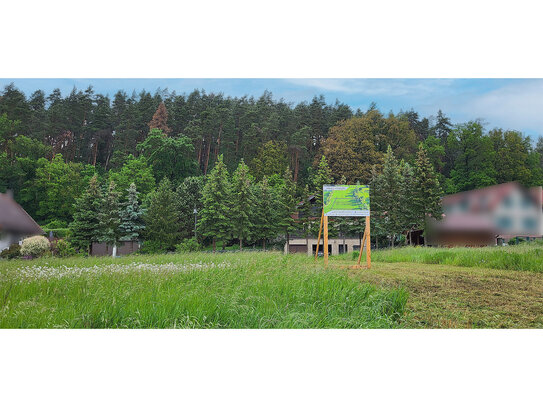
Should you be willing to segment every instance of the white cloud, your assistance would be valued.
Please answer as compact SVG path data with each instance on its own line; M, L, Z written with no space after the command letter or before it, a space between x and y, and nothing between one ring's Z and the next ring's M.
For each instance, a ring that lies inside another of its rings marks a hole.
M437 92L449 92L455 79L287 79L287 81L296 85L308 87L324 91L339 92L349 94L357 94L371 96L379 95L382 96L406 96L419 97Z
M489 121L497 123L501 126L514 129L525 128L530 128L538 131L543 134L543 80L523 80L496 90L475 98L468 102L464 109L465 112L475 112Z
M482 94L469 93L449 100L443 98L440 103L444 112L454 112L455 119L462 121L481 118L488 122L488 128L498 127L515 130L529 129L543 135L543 79L519 79L501 87Z

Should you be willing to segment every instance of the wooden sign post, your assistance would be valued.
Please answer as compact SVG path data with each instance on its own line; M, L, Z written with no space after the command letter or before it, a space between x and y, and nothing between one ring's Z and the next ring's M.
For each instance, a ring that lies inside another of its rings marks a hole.
M370 216L366 216L365 221L366 219L366 222L364 234L362 239L361 246L359 251L359 255L357 263L357 266L360 267L361 260L364 244L365 242L366 246L366 257L367 269L371 268L371 251L370 228Z
M323 209L321 216L318 236L316 250L315 256L315 260L317 260L318 256L320 241L321 237L321 233L323 225L324 211Z
M324 229L324 264L326 268L328 265L328 216L323 215L324 221L323 225Z

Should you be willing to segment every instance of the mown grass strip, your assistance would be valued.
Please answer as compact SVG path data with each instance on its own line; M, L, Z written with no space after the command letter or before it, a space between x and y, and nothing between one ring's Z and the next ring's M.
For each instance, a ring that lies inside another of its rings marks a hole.
M407 247L391 249L377 250L372 251L372 260L380 262L407 262L431 264L439 264L468 267L478 267L507 270L543 272L543 246L539 243L527 243L513 246L477 248L443 248L421 247ZM359 255L353 253L353 259Z

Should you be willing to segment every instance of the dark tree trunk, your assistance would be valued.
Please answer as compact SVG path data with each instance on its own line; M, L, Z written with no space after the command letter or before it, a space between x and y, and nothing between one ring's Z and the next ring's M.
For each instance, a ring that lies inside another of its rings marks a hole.
M296 185L297 181L299 168L299 158L298 156L299 154L297 150L295 153L295 167L293 180Z
M220 126L218 136L217 144L215 152L215 161L216 161L218 156L220 152L221 135L222 133L223 125L221 122Z
M200 145L198 153L198 165L201 170L201 160L202 156L203 140L204 142L203 137L200 141Z
M208 166L209 162L210 151L211 145L211 136L210 139L208 143L207 149L206 160L204 170L204 175L208 174L207 173Z

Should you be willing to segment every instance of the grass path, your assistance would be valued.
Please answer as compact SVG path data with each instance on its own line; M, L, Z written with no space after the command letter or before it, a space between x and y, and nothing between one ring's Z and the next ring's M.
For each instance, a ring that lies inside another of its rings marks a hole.
M407 328L543 328L543 274L537 272L504 270L434 264L399 263L389 263L373 262L371 270L350 270L350 276L355 280L376 285L385 288L404 287L409 294L406 310L402 325ZM330 264L342 265L340 260Z

